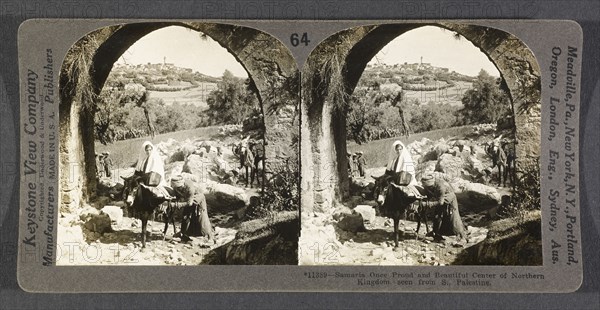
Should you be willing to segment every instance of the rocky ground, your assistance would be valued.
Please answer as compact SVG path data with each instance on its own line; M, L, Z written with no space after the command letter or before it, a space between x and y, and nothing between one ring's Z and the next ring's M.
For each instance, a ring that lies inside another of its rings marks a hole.
M365 220L362 215L358 216L361 221L355 222L357 226L364 225L360 228L352 226L344 221L343 213L350 214L351 210L340 207L332 214L317 213L311 216L302 216L302 233L299 246L301 255L298 262L303 265L446 265L450 265L463 250L477 244L485 239L488 231L485 227L487 220L487 213L462 215L463 223L467 226L469 235L469 242L457 241L456 236L446 236L444 242L433 242L432 237L426 237L424 224L421 225L417 240L416 228L418 224L414 221L408 220L401 221L400 226L401 235L398 249L394 248L393 233L393 220L376 215L374 207L369 220Z
M58 228L58 246L57 265L194 265L201 264L208 253L231 242L236 237L237 227L246 220L245 211L252 199L260 194L257 182L252 186L246 186L238 161L232 151L232 145L239 141L239 128L225 125L220 132L221 137L210 139L195 138L184 141L177 141L170 139L156 145L165 163L165 175L168 183L173 175L181 174L185 178L193 181L203 189L207 200L209 216L216 232L215 241L210 241L203 237L191 237L192 241L184 242L174 235L173 226L169 226L166 236L163 236L164 222L150 221L148 225L146 248L141 248L141 221L128 216L129 210L121 196L123 185L121 177L133 175L133 167L115 167L110 178L101 177L97 193L98 197L78 210L75 214L62 212ZM178 231L181 223L176 222Z
M172 237L172 225L167 234L167 238L163 240L163 234L164 224L160 222L150 221L148 227L146 248L142 248L140 239L141 233L141 222L136 219L125 217L117 223L112 223L111 230L103 233L94 232L87 229L84 222L74 217L63 217L58 228L60 238L57 265L196 265L201 264L204 258L211 250L219 247L233 240L236 234L236 229L216 227L215 242L210 242L204 237L191 237L192 241L182 243L180 238Z
M494 125L480 125L473 128L474 132L468 136L443 138L434 141L424 138L407 145L415 163L417 181L424 173L433 173L436 177L448 181L453 187L458 200L462 219L469 232L468 242L460 241L454 236L446 236L444 242L434 242L432 237L425 237L425 228L422 223L418 236L416 232L417 223L409 218L400 222L401 237L398 248L394 248L393 233L393 220L379 216L377 204L372 196L374 181L370 176L384 175L385 167L368 168L365 178L355 176L351 177L350 199L340 204L333 210L323 213L302 214L302 231L299 244L299 264L306 265L452 265L464 251L482 242L487 238L488 228L497 218L496 213L503 195L511 195L510 187L496 186L497 171L491 168L491 159L485 151L486 144L499 139L500 135L509 136L505 132L497 131ZM484 170L489 169L489 176Z

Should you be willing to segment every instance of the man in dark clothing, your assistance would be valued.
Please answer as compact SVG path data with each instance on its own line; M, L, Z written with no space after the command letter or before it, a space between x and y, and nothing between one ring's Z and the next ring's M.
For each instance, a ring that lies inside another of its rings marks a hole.
M351 179L353 176L354 171L353 170L353 158L351 153L349 152L347 152L348 168L348 174Z
M197 186L191 180L184 180L182 176L174 176L171 181L171 185L174 191L175 200L174 201L175 207L179 208L183 208L183 218L181 227L182 241L187 241L191 240L188 236L206 236L210 240L214 240L214 231L207 213L207 206L205 196Z
M366 162L364 158L363 156L362 158L363 152L358 151L360 152L355 153L357 154L357 166L360 177L364 177L365 176Z
M491 147L492 167L493 168L497 166L498 168L498 186L506 186L506 180L504 173L506 169L507 157L505 153L501 147L495 142Z
M457 199L455 194L450 184L443 180L434 178L432 174L426 174L421 180L428 198L423 202L427 208L434 208L433 232L434 240L439 241L445 240L441 235L456 235L459 241L464 238L468 243L467 233L460 217Z
M102 156L101 154L95 153L96 174L97 179L99 179L102 175L104 170L103 159L102 161Z
M502 148L506 156L506 164L504 174L504 179L505 183L508 180L513 187L515 183L514 177L515 165L515 161L516 157L515 154L514 145L509 143L510 142L504 142Z
M109 158L110 153L107 151L102 153L103 155L103 161L104 169L106 177L111 177L112 162L111 158Z

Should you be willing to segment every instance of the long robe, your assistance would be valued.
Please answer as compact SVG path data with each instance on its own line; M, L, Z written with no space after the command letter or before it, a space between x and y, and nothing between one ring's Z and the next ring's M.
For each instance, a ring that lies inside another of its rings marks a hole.
M189 220L190 223L186 231L183 231L184 228L182 223L182 234L190 236L205 236L212 240L214 236L214 231L208 215L206 199L204 195L196 185L192 181L186 180L183 186L179 187L173 189L176 197L176 206L184 208L184 220Z
M436 216L439 216L439 220L441 220L441 225L439 229L436 233L443 235L455 235L461 238L467 239L467 232L460 216L457 199L455 194L450 184L444 180L436 179L435 184L431 187L426 187L425 190L428 197L427 201L432 203L434 208L436 208Z

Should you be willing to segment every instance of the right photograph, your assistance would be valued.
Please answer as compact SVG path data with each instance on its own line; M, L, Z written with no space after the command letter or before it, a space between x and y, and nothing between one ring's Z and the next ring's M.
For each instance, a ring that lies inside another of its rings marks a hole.
M413 265L417 266L488 265L534 266L543 264L540 200L540 149L541 99L540 68L533 53L520 39L500 29L452 22L406 23L363 26L347 29L324 40L312 52L302 70L301 137L301 233L298 249L299 265Z

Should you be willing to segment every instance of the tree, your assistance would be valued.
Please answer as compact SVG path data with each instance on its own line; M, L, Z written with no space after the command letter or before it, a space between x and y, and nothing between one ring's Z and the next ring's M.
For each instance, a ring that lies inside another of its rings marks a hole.
M148 98L148 94L146 90L134 89L126 89L122 83L107 85L97 98L97 104L95 110L95 133L96 137L101 143L105 144L113 142L117 131L119 127L123 127L127 122L130 111L124 108L128 103L132 103L137 107L141 107L144 112L147 127L150 134L154 136L155 132L153 121L150 116L150 111L147 104Z
M370 126L378 126L381 118L384 112L380 107L377 101L378 99L377 93L371 92L370 96L368 90L357 90L351 98L347 119L347 126L348 138L352 139L360 144L366 142L366 129Z
M222 79L217 84L217 89L213 91L209 94L207 99L208 109L206 112L212 124L238 124L251 114L253 109L258 105L258 100L252 89L251 81L249 79L245 81L243 79L235 77L230 71L226 70L223 75Z
M410 129L405 114L406 102L405 95L402 90L385 88L384 90L378 85L377 87L361 88L355 91L350 100L347 117L347 126L348 138L355 140L359 144L368 141L369 131L378 130L395 130L402 135L409 135ZM396 115L389 115L391 111Z
M463 108L458 111L458 116L462 118L463 124L495 123L500 119L506 116L510 110L510 100L508 95L505 91L501 89L500 84L501 80L489 75L483 68L479 73L471 89L467 90L462 98Z

